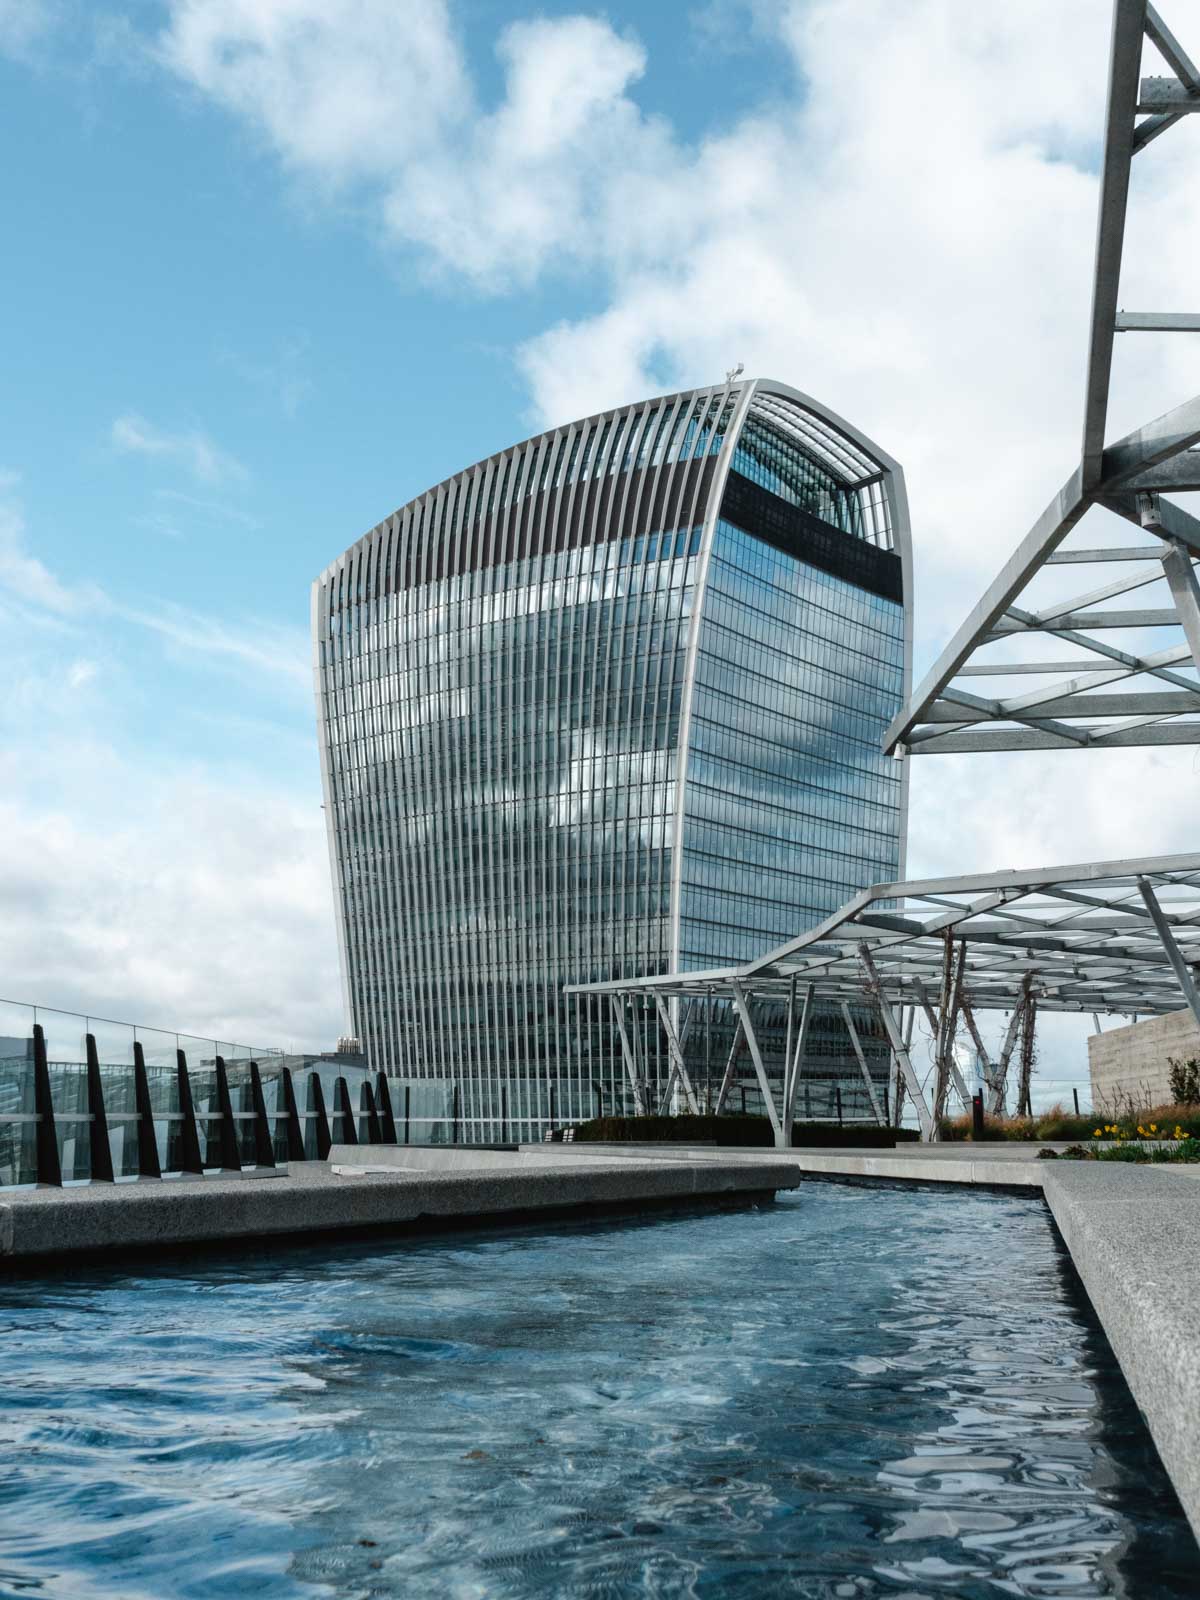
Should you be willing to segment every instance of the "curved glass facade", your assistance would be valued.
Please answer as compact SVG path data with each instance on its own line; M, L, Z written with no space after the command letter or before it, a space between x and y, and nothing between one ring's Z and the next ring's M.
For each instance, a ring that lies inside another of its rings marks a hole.
M460 1083L465 1138L536 1137L546 1125L635 1105L615 1020L604 1001L563 996L564 985L742 960L817 922L864 884L900 875L905 769L878 749L907 689L906 524L899 470L845 425L783 386L758 383L667 396L559 428L469 469L406 506L352 547L314 585L313 617L322 766L349 1021L375 1068L402 1082L451 1078ZM638 1075L652 1087L667 1076L663 1033L648 1015L626 1029Z

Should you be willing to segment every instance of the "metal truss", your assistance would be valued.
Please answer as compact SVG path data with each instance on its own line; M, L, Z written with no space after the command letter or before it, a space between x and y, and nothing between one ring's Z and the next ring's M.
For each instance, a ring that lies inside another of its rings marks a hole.
M862 891L819 926L743 966L574 985L567 993L609 996L619 1019L627 998L649 999L664 1014L669 1000L716 996L731 1003L739 1021L720 1095L726 1094L739 1044L744 1038L779 1143L790 1142L791 1114L802 1065L804 1035L813 1005L874 1004L925 1137L935 1137L936 1113L950 1083L962 1100L968 1095L949 1050L960 1016L981 1055L993 1110L1003 1106L1008 1065L1023 1025L1032 1028L1032 1011L1161 1014L1189 1006L1200 1023L1200 853L880 884ZM915 1072L898 1013L905 1006L922 1010L933 1019L940 1081L931 1107ZM788 1005L789 1029L778 1105L760 1048L750 1001ZM987 1057L974 1018L981 1009L1014 1013L996 1064ZM798 990L805 996L798 1046L792 1042ZM928 996L942 992L940 1012L934 1012Z
M1200 331L1200 314L1117 311L1132 157L1185 116L1200 111L1200 72L1147 0L1115 0L1080 462L978 603L886 735L885 750L913 754L1065 748L1107 748L1200 742L1200 597L1195 566L1200 554L1200 521L1166 495L1200 490L1200 396L1189 400L1110 445L1104 444L1116 333ZM1099 506L1114 512L1139 530L1135 544L1091 548L1066 542L1090 508ZM1162 56L1170 75L1139 79L1146 37ZM1079 593L1058 568L1097 568L1096 581Z

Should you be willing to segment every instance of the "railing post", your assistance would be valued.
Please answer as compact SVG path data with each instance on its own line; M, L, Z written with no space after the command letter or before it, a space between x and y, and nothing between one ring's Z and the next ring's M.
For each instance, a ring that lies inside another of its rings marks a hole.
M34 1055L34 1096L35 1112L38 1118L36 1126L36 1168L38 1185L62 1187L61 1168L51 1094L44 1031L39 1023L33 1025Z
M452 1088L452 1143L457 1144L459 1132L459 1113L460 1109L459 1088L457 1081L455 1081Z
M220 1136L221 1170L241 1171L241 1164L237 1124L234 1120L225 1060L218 1054L215 1059L217 1093L221 1123Z
M186 1173L202 1176L204 1171L203 1153L200 1145L199 1134L185 1053L180 1047L177 1051L177 1073L179 1108L182 1117L181 1140L181 1170Z
M837 1120L839 1128L843 1127L843 1117L842 1098L840 1085L835 1085L835 1096Z
M372 1145L382 1144L383 1138L381 1125L371 1084L368 1078L362 1083L362 1093L366 1103L366 1111L368 1138L368 1143Z
M331 1133L320 1076L316 1071L311 1071L310 1077L317 1129L317 1160L327 1160L332 1144Z
M378 1089L376 1097L381 1127L382 1142L395 1146L398 1142L397 1132L387 1077L384 1071L378 1073Z
M349 1144L359 1144L357 1118L351 1107L347 1081L344 1076L338 1076L335 1086L335 1115L341 1118L343 1126L343 1142Z
M249 1066L252 1102L255 1118L255 1166L275 1167L274 1143L272 1131L266 1108L259 1067L256 1062L251 1061Z
M411 1085L405 1083L405 1088L404 1111L405 1145L410 1144L410 1117L411 1095Z
M114 1182L114 1173L96 1042L92 1033L85 1036L87 1067L87 1100L90 1119L89 1134L91 1182Z
M508 1143L508 1138L507 1082L503 1082L501 1086L501 1143Z
M137 1118L138 1152L138 1166L139 1178L161 1178L161 1169L154 1126L153 1112L143 1048L140 1041L134 1041L135 1107Z
M296 1100L294 1084L290 1068L284 1066L281 1072L286 1117L288 1157L289 1162L306 1160L303 1126L301 1122Z

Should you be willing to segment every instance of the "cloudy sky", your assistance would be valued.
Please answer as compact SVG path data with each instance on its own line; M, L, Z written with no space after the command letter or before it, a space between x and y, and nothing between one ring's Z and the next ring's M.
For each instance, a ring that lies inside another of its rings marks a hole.
M315 747L306 615L311 578L350 541L423 487L538 428L652 391L711 381L736 362L809 391L854 420L905 465L915 526L919 671L1075 463L1110 10L1105 0L675 0L592 9L506 0L0 0L3 359L0 365L0 716L0 994L269 1043L329 1043L342 1028ZM948 757L915 762L910 867L925 874L1192 847L1198 758L1187 749L1101 756ZM1200 224L1187 184L1200 135L1185 125L1138 162L1123 304L1190 309ZM1119 340L1112 432L1139 423L1195 390L1189 340ZM1054 1071L1085 1072L1064 1045Z

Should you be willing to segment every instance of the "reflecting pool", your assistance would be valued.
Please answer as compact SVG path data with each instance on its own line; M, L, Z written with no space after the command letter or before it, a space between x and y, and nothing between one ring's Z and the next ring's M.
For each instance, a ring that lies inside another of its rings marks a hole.
M0 1596L68 1600L241 1596L701 1596L940 1597L1196 1595L1200 1556L1113 1359L1079 1297L1040 1202L989 1195L811 1185L766 1207L382 1245L376 1242L205 1256L145 1268L62 1273L0 1284Z

